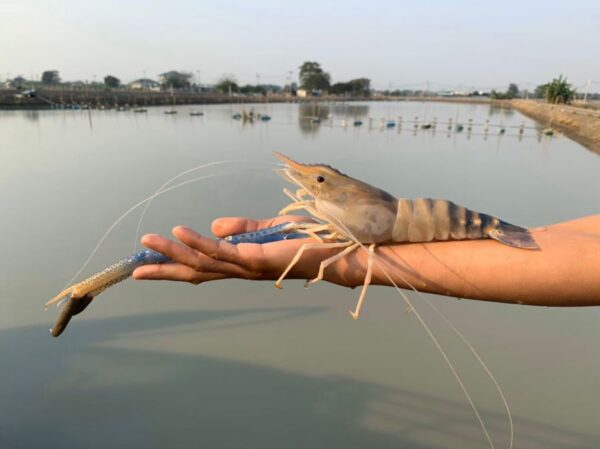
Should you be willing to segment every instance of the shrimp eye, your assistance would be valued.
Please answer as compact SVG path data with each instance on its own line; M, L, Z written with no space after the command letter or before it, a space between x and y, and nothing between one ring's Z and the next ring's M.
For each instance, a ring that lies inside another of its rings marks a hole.
M325 181L325 178L322 176L317 176L317 182L321 183Z

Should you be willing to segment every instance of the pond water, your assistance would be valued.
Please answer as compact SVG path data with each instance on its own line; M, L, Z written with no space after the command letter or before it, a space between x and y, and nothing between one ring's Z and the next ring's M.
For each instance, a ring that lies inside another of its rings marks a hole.
M190 175L222 174L157 197L144 220L142 231L166 233L180 223L208 234L212 218L228 215L272 216L287 203L284 181L271 172L272 151L280 151L302 162L323 162L400 196L446 198L524 226L542 225L600 212L600 157L564 137L545 137L534 123L517 112L477 105L406 102L304 105L288 104L245 105L246 110L273 116L269 122L232 120L240 105L177 107L179 114L165 115L160 107L144 113L108 111L0 111L0 249L0 447L23 448L190 448L486 448L485 438L454 379L420 325L391 288L371 288L360 320L355 322L346 314L358 298L355 291L323 283L305 290L300 281L288 281L281 292L267 282L222 281L198 286L174 283L126 282L104 293L55 340L47 333L57 313L42 307L75 273L108 226L133 204L154 192L164 181L186 169L217 160L242 159L248 162L213 167ZM591 448L600 446L600 314L598 309L548 309L428 296L476 346L504 388L514 415L516 448ZM414 302L445 346L471 391L498 449L508 445L508 421L495 389L462 343L412 295ZM109 237L83 274L90 274L134 251L138 214L131 215ZM448 120L464 124L463 132L447 132ZM389 128L380 121L401 117L404 125ZM437 128L422 130L419 125L436 117ZM203 110L204 116L189 116L191 110ZM351 126L354 119L363 120L363 126Z

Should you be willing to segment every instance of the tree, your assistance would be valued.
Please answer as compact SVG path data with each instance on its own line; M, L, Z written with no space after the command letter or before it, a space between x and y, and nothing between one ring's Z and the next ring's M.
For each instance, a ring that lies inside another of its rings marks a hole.
M560 74L559 78L555 78L550 82L545 85L544 94L544 98L550 103L563 103L567 104L571 103L575 95L575 91L567 81L567 79L562 77Z
M510 83L508 88L506 92L507 95L510 99L519 97L519 93L520 93L518 86L514 83Z
M52 84L59 84L61 81L59 74L59 71L55 70L48 70L43 72L41 80L43 84L51 85Z
M175 71L170 71L160 75L161 84L163 88L173 88L178 89L188 88L192 85L190 81L193 74Z
M104 81L105 85L111 88L118 88L120 85L120 81L118 78L111 75L108 75L104 77Z
M519 89L516 83L510 83L507 90L505 92L501 92L494 90L491 91L490 98L497 100L508 100L519 97Z
M324 72L319 63L307 61L300 66L300 71L299 75L300 79L300 84L302 88L308 91L317 90L324 90L328 89L330 85L331 77L328 72Z
M549 83L545 83L537 86L534 91L534 97L537 98L545 98L546 88L547 90L548 84Z
M366 78L360 78L354 79L349 81L350 86L351 88L351 92L353 96L369 96L371 92L370 91L370 79Z
M350 92L350 86L348 82L337 82L330 86L329 91L330 94L337 95L344 95Z
M239 91L239 87L236 79L234 75L228 74L223 74L215 86L218 91L225 93L231 93Z
M506 94L502 92L499 92L494 89L493 89L490 94L490 98L494 100L497 100L506 99Z
M257 94L266 95L266 91L264 87L265 86L257 85L253 85L247 84L249 85L242 86L240 87L236 85L236 89L239 90L240 93L245 94ZM229 86L226 82L225 88L225 92L228 92L229 88ZM232 91L234 91L233 84L235 84L235 81L232 85Z

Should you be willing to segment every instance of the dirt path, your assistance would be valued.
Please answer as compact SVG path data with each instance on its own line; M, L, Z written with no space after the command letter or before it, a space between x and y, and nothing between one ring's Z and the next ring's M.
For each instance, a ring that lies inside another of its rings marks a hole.
M600 111L596 110L564 105L552 105L547 103L530 100L512 100L511 105L520 112L548 127L552 127L560 131L570 138L576 141L596 153L600 154Z

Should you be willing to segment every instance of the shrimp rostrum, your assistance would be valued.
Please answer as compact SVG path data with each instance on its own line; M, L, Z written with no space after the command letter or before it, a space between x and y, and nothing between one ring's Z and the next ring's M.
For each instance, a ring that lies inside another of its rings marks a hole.
M376 246L384 244L457 240L492 239L512 247L535 250L539 248L527 229L508 223L493 216L471 210L447 200L422 198L416 199L397 198L387 192L346 175L336 169L324 164L301 164L280 153L274 153L286 166L279 172L283 177L298 187L297 192L283 191L294 201L279 213L283 214L296 210L305 210L320 222L302 232L312 235L318 242L304 243L276 283L277 288L281 286L281 282L306 250L321 248L342 248L343 250L334 256L321 262L317 277L307 282L314 283L323 279L324 271L328 266L359 248L368 247L367 269L364 284L355 310L350 312L354 319L358 319L366 292L371 280Z

